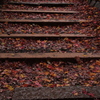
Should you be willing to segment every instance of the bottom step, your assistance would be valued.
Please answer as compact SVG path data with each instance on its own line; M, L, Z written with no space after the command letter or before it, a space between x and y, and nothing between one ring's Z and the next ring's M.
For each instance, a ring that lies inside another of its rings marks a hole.
M30 87L18 88L15 89L15 92L13 96L12 100L29 100L40 99L38 100L43 99L57 99L72 98L94 98L92 97L96 98L100 98L100 86L89 87L77 86L72 86L68 87L60 87L52 88L48 87L34 88Z

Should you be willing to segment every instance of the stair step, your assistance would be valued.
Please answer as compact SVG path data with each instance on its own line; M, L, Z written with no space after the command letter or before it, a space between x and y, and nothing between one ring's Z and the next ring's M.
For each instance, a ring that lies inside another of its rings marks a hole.
M86 89L87 92L92 94L92 93L94 94L96 98L100 98L100 86L89 87L81 86L69 86L67 87L57 87L53 88L47 87L41 87L37 88L29 87L16 88L15 91L14 96L13 94L13 99L11 100L25 100L28 99L26 100L40 99L38 100L43 99L58 99L71 98L75 98L73 99L78 98L94 98L90 96L84 93L83 94L83 89ZM74 91L75 91L79 94L78 95L74 95L73 92Z
M11 35L4 33L6 34L0 34L0 37L93 37L95 36L91 36L83 34L56 34L58 35L54 34L35 34L37 33L29 34L9 34Z
M16 2L10 1L12 2L8 2L8 4L24 4L37 5L74 5L74 3L47 3L49 2L42 3L38 3L26 2Z
M84 53L62 53L56 52L54 53L0 53L0 58L74 58L78 56L78 57L83 58L100 58L100 54L96 53L97 54L87 53L88 54Z
M0 19L0 22L41 22L39 23L43 22L41 23L46 22L50 22L54 23L52 22L59 23L72 23L85 22L91 22L93 20L85 20L81 19L77 20L78 19L74 20L38 20L40 19L36 20L24 20L20 19L22 20L12 19Z
M28 12L33 13L31 12L38 13L38 12L41 13L80 13L77 11L52 11L44 10L46 11L42 10L13 10L1 9L0 11L7 12Z

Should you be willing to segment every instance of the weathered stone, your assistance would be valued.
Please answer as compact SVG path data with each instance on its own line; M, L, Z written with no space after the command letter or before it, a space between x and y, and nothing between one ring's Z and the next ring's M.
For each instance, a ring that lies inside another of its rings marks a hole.
M100 98L100 87L98 86L99 87L93 86L95 87L89 87L75 86L72 86L68 87L62 87L48 88L50 87L35 88L30 87L24 88L16 88L15 90L15 94L13 96L13 100L24 100L29 99L27 100L32 99L56 99L60 98L58 99L71 98L91 98L90 96L82 93L82 89L87 89L85 90L89 93L93 93L95 96L96 97ZM71 93L75 90L77 93L78 91L78 95L73 95L73 93Z

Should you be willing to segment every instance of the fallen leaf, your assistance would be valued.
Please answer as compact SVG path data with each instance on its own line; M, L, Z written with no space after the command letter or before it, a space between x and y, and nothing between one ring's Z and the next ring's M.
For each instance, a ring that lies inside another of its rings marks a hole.
M39 87L44 87L37 81L36 81L33 83Z
M74 90L72 93L72 94L76 96L80 94L78 92Z

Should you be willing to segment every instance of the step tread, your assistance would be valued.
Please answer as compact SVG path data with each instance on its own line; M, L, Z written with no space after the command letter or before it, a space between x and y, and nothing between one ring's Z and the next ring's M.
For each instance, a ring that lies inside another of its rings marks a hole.
M80 13L77 11L55 11L51 10L53 11L44 10L46 11L42 10L11 10L5 9L1 9L1 11L12 12L40 12L47 13L45 12L52 13Z
M93 20L86 20L82 19L76 20L78 19L74 20L38 20L40 19L36 20L30 20L32 19L28 20L16 19L0 19L0 22L61 22L65 23L70 22L77 22L75 23L80 22L91 22Z
M17 88L15 90L15 94L14 92L13 99L11 100L24 100L28 99L28 100L32 99L30 100L37 99L57 99L72 98L90 98L92 97L83 93L83 89L86 89L86 91L92 94L92 92L95 96L96 97L100 98L100 86L89 87L81 86L70 86L68 87L57 87L53 88L47 87L43 87L35 88L31 87ZM75 95L71 92L75 91L78 92L78 95Z
M87 53L88 54L84 53L63 53L55 52L53 53L0 53L0 58L74 58L78 56L78 57L83 58L100 58L100 54L96 53L97 54Z
M92 36L83 34L38 34L34 33L32 34L9 34L11 35L5 34L0 34L0 37L94 37L96 36Z

